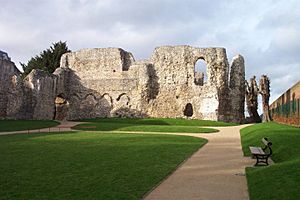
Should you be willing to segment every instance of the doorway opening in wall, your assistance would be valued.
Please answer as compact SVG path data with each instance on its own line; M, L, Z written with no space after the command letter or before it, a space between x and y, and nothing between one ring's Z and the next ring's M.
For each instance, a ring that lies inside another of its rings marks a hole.
M65 99L63 94L59 94L55 99L55 107L54 120L58 120L61 121L66 119L68 114L69 106L69 102Z
M193 107L191 103L187 103L184 110L184 116L189 117L193 116Z
M199 58L195 64L194 73L194 81L195 85L198 85L203 86L203 84L207 82L207 66L205 61L204 58Z

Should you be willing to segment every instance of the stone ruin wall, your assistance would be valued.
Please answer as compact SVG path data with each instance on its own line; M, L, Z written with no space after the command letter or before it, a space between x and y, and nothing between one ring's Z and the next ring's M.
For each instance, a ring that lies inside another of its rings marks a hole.
M14 63L9 60L6 60L0 59L0 106L0 117L4 118L6 115L7 111L8 103L10 100L10 96L13 92L13 91L16 86L17 78L20 74L20 71L15 67Z
M19 73L5 71L7 77L15 76L15 87L7 86L1 88L0 105L2 118L51 119L72 119L104 117L185 117L184 112L189 103L193 112L191 118L238 122L242 122L244 118L244 96L245 90L244 86L245 76L244 61L242 57L238 56L234 58L230 68L227 59L225 48L198 48L187 46L165 46L156 48L150 59L142 61L135 61L132 54L118 48L87 49L65 54L61 57L61 66L54 73L50 75L40 70L34 70L22 81L19 77ZM195 73L195 65L198 59L203 59L207 65L207 80L204 84L200 74ZM7 104L3 104L5 97L9 99ZM4 71L2 65L0 70Z
M68 118L71 119L82 118L105 117L117 116L140 117L147 116L142 112L141 105L143 85L147 83L146 65L135 63L133 56L129 53L121 49L115 48L108 48L106 49L87 49L72 53L68 53L62 56L61 61L61 68L69 71L68 84L65 88L65 95L70 104Z
M156 117L184 117L183 112L187 104L190 103L193 108L193 117L202 119L219 120L219 118L222 114L218 112L219 106L219 97L218 93L222 92L228 82L228 67L225 49L219 48L211 48L203 49L186 46L179 46L175 47L161 47L156 49L151 59L157 74L158 79L159 91L156 99L153 100L150 105L150 113ZM198 59L203 59L207 65L207 82L202 85L195 84L195 65Z
M1 83L0 104L1 109L0 118L15 119L53 119L54 108L53 104L53 100L56 94L56 88L55 88L57 79L55 75L51 75L41 70L33 70L23 81L21 78L21 74L14 65L11 61L8 66L12 69L16 70L3 70L3 64L0 68L2 73L7 78L0 80Z

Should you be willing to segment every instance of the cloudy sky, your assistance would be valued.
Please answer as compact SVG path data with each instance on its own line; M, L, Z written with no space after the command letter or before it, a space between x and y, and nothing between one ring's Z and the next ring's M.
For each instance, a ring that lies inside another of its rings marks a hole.
M233 56L239 53L245 57L247 79L254 75L258 77L265 73L271 78L272 101L300 79L300 0L182 0L50 0L0 0L0 49L7 52L15 63L19 66L18 62L26 62L32 57L59 40L66 41L70 49L74 51L84 48L105 47L120 47L133 53L136 59L145 59L149 57L156 46L167 45L180 45L185 44L200 47L226 47L229 61L230 62Z

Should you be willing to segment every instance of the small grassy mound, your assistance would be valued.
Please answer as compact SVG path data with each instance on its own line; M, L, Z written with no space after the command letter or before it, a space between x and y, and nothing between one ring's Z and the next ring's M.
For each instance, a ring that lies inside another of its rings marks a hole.
M6 132L15 131L28 130L39 129L43 128L52 127L59 125L60 123L55 121L49 120L0 120L0 132Z
M143 119L131 118L98 118L94 119L86 119L82 121L86 122L90 122L89 123L78 125L73 128L76 129L82 130L105 131L126 131L149 132L170 132L191 133L207 133L218 132L218 130L210 128L204 128L199 126L232 126L238 124L214 121L202 120L177 119L167 118L147 118Z
M203 120L190 119L174 118L97 118L95 119L89 119L81 120L85 122L102 123L113 123L122 124L143 125L163 125L182 126L230 126L238 125L234 123L229 123L217 121Z
M104 133L68 132L70 133L50 134L40 134L0 136L0 199L12 199L16 200L21 199L83 199L141 199L143 195L161 181L168 175L175 170L177 166L207 142L205 139L184 136L162 135Z
M241 130L241 135L243 150L245 155L250 156L249 146L261 146L261 139L265 137L269 138L273 144L272 146L273 152L272 158L276 164L265 167L247 168L246 172L250 196L250 200L270 199L274 200L291 199L300 199L300 169L300 129L290 126L273 123L263 123L247 127Z
M181 126L161 125L138 125L121 123L119 124L115 122L116 123L112 123L108 122L110 123L87 123L78 125L72 128L80 130L101 131L123 131L144 132L157 132L188 133L209 133L218 132L218 130L210 128L205 128L193 126Z

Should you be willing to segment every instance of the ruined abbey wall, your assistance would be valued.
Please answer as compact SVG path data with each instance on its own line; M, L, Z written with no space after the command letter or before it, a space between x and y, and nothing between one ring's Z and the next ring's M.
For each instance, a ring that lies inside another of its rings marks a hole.
M9 60L0 59L0 117L6 117L6 114L8 109L10 98L9 98L13 91L16 86L17 78L20 74L20 71L15 67L14 63Z
M226 50L222 48L197 48L189 46L163 46L155 49L150 59L141 61L136 61L131 53L118 48L109 48L87 49L65 54L61 57L61 66L52 75L39 70L33 70L23 81L18 79L15 89L10 86L5 87L16 97L10 98L10 107L0 102L0 108L5 108L0 117L5 118L52 119L73 119L103 117L186 117L201 119L242 122L244 118L244 98L245 90L244 86L245 76L244 61L242 57L238 56L234 58L230 68L227 59ZM195 64L200 58L207 63L207 82L203 81L203 75L195 72ZM6 93L2 91L0 99L4 99ZM11 77L12 73L7 76Z
M132 55L124 50L116 48L109 48L107 49L88 49L79 51L74 53L69 53L62 56L61 63L61 68L69 71L68 84L65 88L65 93L70 105L68 117L72 119L78 118L88 118L100 116L104 117L129 115L139 117L143 115L140 108L142 99L143 81L147 82L148 77L146 73L146 64L136 64ZM122 113L126 111L128 113Z
M220 113L218 112L219 102L218 92L222 92L223 88L227 88L226 86L228 82L228 66L225 49L219 48L211 48L203 49L187 46L167 47L169 46L157 48L154 52L151 59L158 78L157 83L159 86L158 95L150 104L150 113L156 117L184 117L184 111L185 107L189 102L193 107L193 115L195 118L217 120ZM195 65L198 59L203 59L207 64L207 82L202 85L195 84Z

